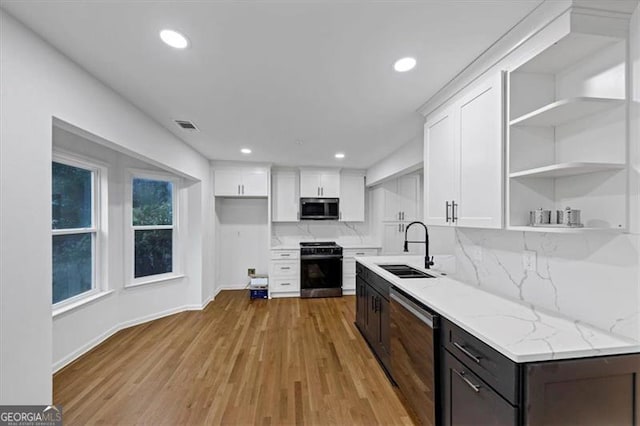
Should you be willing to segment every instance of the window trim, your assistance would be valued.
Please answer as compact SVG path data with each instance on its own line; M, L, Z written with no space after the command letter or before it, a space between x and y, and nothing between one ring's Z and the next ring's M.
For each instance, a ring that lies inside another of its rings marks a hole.
M101 294L109 291L107 287L108 279L107 223L108 213L108 168L106 164L60 149L53 149L51 163L58 163L91 171L92 173L91 227L81 228L51 229L52 242L55 235L75 235L85 233L92 234L92 288L84 292L52 304L52 316L56 315L62 311L67 311L90 302ZM52 263L51 287L53 292L53 265Z
M131 288L168 281L184 277L182 270L182 257L180 231L181 214L181 178L172 174L142 169L128 168L126 172L126 191L124 223L125 229L125 246L124 289ZM154 225L134 226L132 211L133 182L135 178L172 182L172 225ZM135 230L154 230L157 229L172 229L172 271L166 273L134 278L135 268Z

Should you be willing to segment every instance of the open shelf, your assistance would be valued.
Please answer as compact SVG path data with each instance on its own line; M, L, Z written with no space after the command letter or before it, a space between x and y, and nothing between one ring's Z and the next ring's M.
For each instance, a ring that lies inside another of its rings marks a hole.
M575 227L545 227L523 226L509 226L506 230L517 231L530 232L553 233L574 233L576 234L588 232L603 232L622 233L626 231L622 228L605 228L583 227L579 228Z
M623 104L625 101L621 99L586 97L577 97L557 101L531 112L516 118L510 122L510 126L529 126L546 127L555 126L613 108Z
M627 164L619 163L605 163L583 162L571 162L569 163L563 163L516 172L509 174L510 178L528 177L545 178L554 178L572 176L584 174L615 170L620 170L625 168Z

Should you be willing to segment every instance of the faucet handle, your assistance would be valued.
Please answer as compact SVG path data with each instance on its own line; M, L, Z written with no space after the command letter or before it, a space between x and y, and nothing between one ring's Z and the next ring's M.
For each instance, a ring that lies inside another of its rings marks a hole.
M434 256L431 256L429 260L428 261L429 266L431 266L435 264L434 261Z

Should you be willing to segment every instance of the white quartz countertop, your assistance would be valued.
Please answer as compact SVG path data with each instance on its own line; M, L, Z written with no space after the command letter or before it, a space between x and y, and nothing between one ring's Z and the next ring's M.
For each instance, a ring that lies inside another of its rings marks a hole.
M640 352L640 342L619 336L572 319L538 309L531 305L504 298L475 286L466 284L434 272L437 278L414 279L401 279L379 267L382 264L407 264L424 271L424 258L417 256L379 256L375 257L357 257L356 260L439 314L481 340L512 360L519 363Z

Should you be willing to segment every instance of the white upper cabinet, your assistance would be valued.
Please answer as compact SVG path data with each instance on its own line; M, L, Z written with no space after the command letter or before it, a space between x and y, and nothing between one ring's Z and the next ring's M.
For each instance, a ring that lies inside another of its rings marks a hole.
M237 167L231 168L218 168L214 170L215 183L214 184L214 196L239 197L264 197L268 196L268 169L265 168Z
M343 172L340 177L340 221L347 222L365 222L365 178L363 173L351 172Z
M298 173L294 171L274 171L272 174L272 222L294 222L299 220L299 208Z
M338 170L308 170L302 169L300 172L300 197L305 198L336 198L340 197L340 175Z
M421 179L419 174L410 174L387 182L383 184L384 198L384 215L383 219L385 222L396 221L413 221L419 219L420 181Z
M424 222L430 225L446 225L450 224L451 212L450 204L457 196L457 174L455 169L457 166L456 155L459 146L456 142L454 136L454 108L450 107L442 111L425 124L425 148L424 152L425 176L425 193Z
M432 225L452 225L485 228L501 228L503 223L503 75L500 71L467 90L449 106L431 114L425 125L425 222Z
M503 123L504 118L503 107L503 73L499 73L465 95L461 100L458 110L459 118L459 152L457 153L459 161L459 193L454 210L456 223L460 226L487 228L501 228L503 224Z

